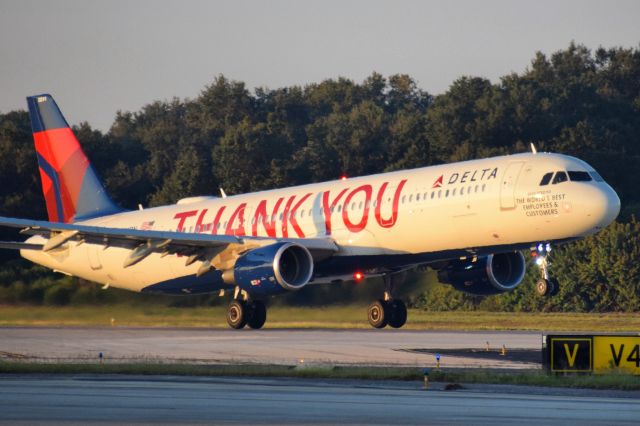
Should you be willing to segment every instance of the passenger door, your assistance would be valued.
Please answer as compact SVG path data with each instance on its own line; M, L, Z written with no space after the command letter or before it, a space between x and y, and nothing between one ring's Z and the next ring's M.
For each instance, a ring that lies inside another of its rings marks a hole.
M512 209L516 207L515 200L515 189L518 177L525 162L511 162L508 166L503 175L500 191L500 205L501 209Z

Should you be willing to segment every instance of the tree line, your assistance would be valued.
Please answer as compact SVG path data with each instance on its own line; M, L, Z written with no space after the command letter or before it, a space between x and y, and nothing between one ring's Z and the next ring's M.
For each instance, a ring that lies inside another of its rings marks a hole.
M463 76L454 81L446 92L435 96L421 89L411 75L399 74L386 77L374 72L360 83L344 78L328 79L318 83L274 89L248 89L244 83L219 75L195 98L156 101L135 112L118 112L110 129L105 134L85 122L73 128L114 200L124 207L151 206L172 203L186 196L216 193L221 186L228 193L239 193L328 180L344 175L355 176L526 151L532 141L539 151L551 151L578 156L593 165L621 196L623 209L618 222L605 232L617 234L621 240L604 248L592 245L601 235L565 247L553 254L557 265L570 261L573 266L558 266L566 280L577 283L582 290L570 289L565 302L529 302L528 284L510 295L481 299L448 295L446 287L434 287L414 298L415 305L434 309L451 307L496 309L639 310L638 301L598 301L608 292L638 295L638 270L621 264L621 259L638 247L637 223L632 218L640 208L637 184L640 173L640 48L600 48L592 50L572 42L567 48L548 55L536 53L529 67L521 73L512 73L493 83L486 78ZM27 111L0 113L0 215L39 218L46 218ZM596 274L590 262L593 255L607 260L612 272ZM323 300L327 292L314 290L304 297Z

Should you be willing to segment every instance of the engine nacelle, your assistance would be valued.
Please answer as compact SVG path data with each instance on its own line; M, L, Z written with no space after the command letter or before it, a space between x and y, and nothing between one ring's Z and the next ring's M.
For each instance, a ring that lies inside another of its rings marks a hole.
M493 254L483 257L479 257L474 263L470 260L458 260L450 262L448 266L438 272L438 277L441 282L453 285L457 290L476 295L490 295L502 293L515 289L523 280L526 270L525 257L519 252L506 253Z
M241 288L251 294L263 296L298 290L305 286L311 279L313 274L313 258L306 248L297 244L286 242L279 242L271 245L250 250L237 259L233 271L234 282Z

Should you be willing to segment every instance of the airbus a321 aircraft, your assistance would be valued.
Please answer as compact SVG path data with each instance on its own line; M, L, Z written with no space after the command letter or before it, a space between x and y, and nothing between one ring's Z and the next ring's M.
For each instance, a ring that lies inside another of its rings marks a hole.
M405 304L393 295L406 270L427 264L438 270L439 279L466 293L488 295L512 291L523 281L526 261L521 250L536 256L542 274L536 288L542 296L557 292L558 282L549 276L546 257L553 243L563 243L595 233L615 220L621 207L618 196L591 166L575 157L535 152L448 164L232 196L206 196L185 198L172 205L125 212L112 202L52 97L45 94L27 98L38 162L49 222L0 217L0 225L19 228L30 237L24 242L2 242L0 247L20 250L23 257L57 271L107 285L139 292L172 294L233 293L233 299L228 308L227 321L232 328L262 328L266 319L265 299L272 295L299 290L309 284L336 283L382 276L385 283L385 293L368 307L368 319L373 327L402 327L408 318Z

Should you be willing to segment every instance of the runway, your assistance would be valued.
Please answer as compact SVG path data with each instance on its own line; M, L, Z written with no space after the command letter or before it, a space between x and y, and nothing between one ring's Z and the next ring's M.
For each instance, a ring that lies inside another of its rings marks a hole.
M148 377L60 376L37 377L31 376L0 376L0 424L129 424L134 423L157 424L365 424L555 424L636 424L640 416L639 393L519 388L508 386L473 386L458 391L422 390L419 382L320 381L293 379L263 379Z
M540 354L542 335L538 332L463 332L376 330L228 330L141 328L52 328L2 327L0 331L0 359L31 361L94 362L102 352L105 362L137 362L141 361L207 363L250 363L295 365L299 363L340 365L409 366L429 367L435 365L435 353L441 353L441 367L526 368L540 368ZM507 348L507 355L501 355L500 351L503 345ZM490 350L486 351L488 341Z

